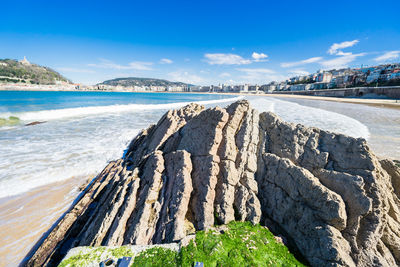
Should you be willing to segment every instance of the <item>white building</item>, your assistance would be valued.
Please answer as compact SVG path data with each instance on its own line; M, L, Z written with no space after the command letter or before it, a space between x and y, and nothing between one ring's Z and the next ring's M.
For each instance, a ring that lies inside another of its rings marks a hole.
M24 65L30 65L30 63L26 58L24 55L24 59L19 62L22 63Z

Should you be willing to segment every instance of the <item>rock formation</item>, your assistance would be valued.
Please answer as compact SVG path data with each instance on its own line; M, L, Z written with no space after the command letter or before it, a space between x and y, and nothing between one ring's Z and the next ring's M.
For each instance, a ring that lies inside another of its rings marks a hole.
M364 140L284 122L272 113L259 114L245 101L238 101L224 109L218 107L206 110L197 104L192 104L180 109L167 112L156 125L152 125L133 139L123 158L112 162L89 184L71 208L38 243L27 257L23 264L29 266L57 264L71 248L79 246L117 246L127 244L145 245L165 243L178 241L197 230L207 229L216 224L225 224L233 220L249 221L263 224L289 239L311 266L394 266L400 264L400 170L391 160L380 160L372 153Z

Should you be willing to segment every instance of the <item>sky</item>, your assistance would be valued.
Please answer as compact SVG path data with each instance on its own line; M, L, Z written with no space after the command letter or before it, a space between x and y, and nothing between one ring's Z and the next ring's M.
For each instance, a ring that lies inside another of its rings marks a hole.
M234 1L173 1L120 1L30 0L14 0L1 2L0 23L0 58L22 59L25 55L30 62L53 68L74 82L88 85L119 77L140 77L159 78L199 85L220 84L263 84L273 81L280 81L290 77L312 73L322 69L369 66L400 61L400 0L388 0L383 2L366 0L339 1Z

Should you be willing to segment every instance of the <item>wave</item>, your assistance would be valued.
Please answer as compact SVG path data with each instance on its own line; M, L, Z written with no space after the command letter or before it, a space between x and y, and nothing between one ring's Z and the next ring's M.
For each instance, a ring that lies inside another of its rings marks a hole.
M361 137L367 139L371 136L368 127L359 121L351 117L334 112L312 107L304 106L296 103L273 98L259 98L249 97L250 104L261 112L272 111L282 118L284 120L289 122L302 124L311 127L316 127L328 131L345 134L357 138Z
M136 111L151 110L175 109L189 104L196 101L191 101L189 102L181 102L161 104L135 104L115 105L84 107L48 110L36 111L16 113L0 113L0 118L12 116L18 117L21 121L45 121L61 119L75 117L79 117L95 115L107 113L119 113ZM223 103L233 102L238 100L243 99L243 95L238 97L228 98L224 99L201 101L195 102L203 105L209 105Z

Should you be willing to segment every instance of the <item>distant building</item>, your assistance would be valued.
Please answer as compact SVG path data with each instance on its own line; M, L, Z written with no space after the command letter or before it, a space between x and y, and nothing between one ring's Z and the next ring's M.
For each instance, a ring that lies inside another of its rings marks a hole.
M305 84L294 84L296 85L291 85L290 87L290 91L304 91L305 89Z
M276 90L277 90L277 84L273 82L272 83L264 85L261 86L260 89L261 90L265 92L272 92Z
M400 69L397 69L393 71L390 76L390 79L400 79Z
M247 84L243 85L241 85L240 88L240 92L248 92L249 90L249 85Z
M328 72L321 72L320 74L319 72L315 80L317 82L329 83L332 79L333 76L332 73Z
M379 79L381 72L382 71L378 69L376 70L375 70L368 75L366 79L366 82L369 83L377 81Z
M19 62L22 63L24 65L30 65L30 63L26 58L24 55L24 59Z

